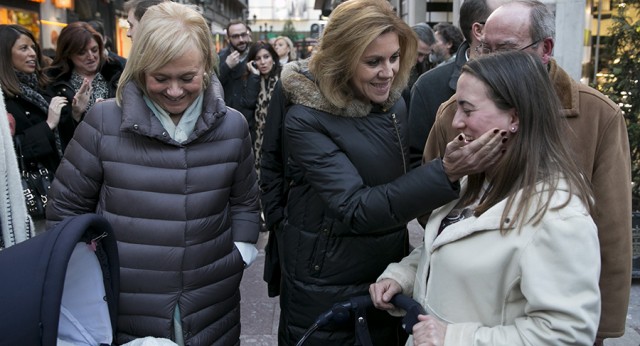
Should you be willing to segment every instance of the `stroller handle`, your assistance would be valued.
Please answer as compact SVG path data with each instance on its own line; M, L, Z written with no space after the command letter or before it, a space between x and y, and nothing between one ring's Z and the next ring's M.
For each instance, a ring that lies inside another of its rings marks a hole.
M331 322L344 323L352 318L352 312L359 311L364 313L364 309L374 306L370 295L363 295L350 298L349 301L334 304L331 309L321 314L310 328L306 332L295 346L301 346L311 334L313 334L317 329L326 325ZM422 306L412 298L402 294L397 294L391 299L391 303L395 306L406 311L406 313L402 320L402 327L407 334L412 334L413 327L418 321L418 314L427 314ZM370 337L367 336L369 343L362 343L365 345L371 344Z
M405 295L401 294L397 294L390 300L393 305L406 311L406 313L402 320L402 326L407 334L412 334L413 327L418 321L418 314L426 315L424 308L415 300Z
M323 313L316 319L315 323L318 327L322 327L332 321L338 323L346 322L351 316L351 312L361 308L373 307L373 303L370 295L363 295L350 298L349 301L334 304L331 309ZM417 315L426 313L422 306L415 300L403 294L397 294L391 299L391 303L395 306L406 311L406 314L403 319L403 328L408 334L412 333L413 325L418 322Z

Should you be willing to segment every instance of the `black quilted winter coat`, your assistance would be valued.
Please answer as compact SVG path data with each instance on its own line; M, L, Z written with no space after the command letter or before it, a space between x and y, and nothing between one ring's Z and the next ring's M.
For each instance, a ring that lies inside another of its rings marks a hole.
M143 101L141 91L131 83L126 86L121 108L112 100L96 103L79 125L58 169L47 212L48 220L57 221L71 215L95 212L105 217L112 224L118 244L121 277L117 340L120 345L138 337L151 336L175 339L173 320L175 308L179 304L185 345L238 345L240 332L240 299L239 286L243 272L243 261L233 242L256 243L259 231L258 216L258 192L250 137L246 121L240 113L226 107L222 99L219 85L216 80L204 93L203 111L190 137L183 144L173 140Z
M319 315L336 303L346 301L351 297L368 294L368 288L389 264L399 260L409 253L406 223L415 217L453 200L458 194L458 187L448 181L439 159L409 172L406 109L400 90L392 90L389 100L382 105L373 105L354 99L346 109L336 109L321 95L304 63L286 65L281 77L284 90L292 106L284 119L286 147L290 155L288 163L291 179L284 226L277 234L283 265L283 276L281 296L280 345L294 345ZM394 345L403 342L396 332L397 321L384 311L369 311L369 327L374 343L378 345ZM353 345L354 324L332 326L315 332L305 345Z

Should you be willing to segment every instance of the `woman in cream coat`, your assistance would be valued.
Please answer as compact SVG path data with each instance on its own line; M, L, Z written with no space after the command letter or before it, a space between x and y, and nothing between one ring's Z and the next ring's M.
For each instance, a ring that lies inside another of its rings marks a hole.
M596 227L589 214L592 206L590 189L574 163L560 135L564 122L558 113L559 107L547 74L540 60L524 52L517 51L479 58L466 64L458 83L458 109L452 125L461 133L459 140L470 142L482 131L492 127L507 132L505 155L497 165L481 174L469 176L463 181L461 198L435 211L426 225L424 243L399 263L391 263L370 290L375 306L396 313L389 301L394 294L402 292L410 294L425 307L428 316L420 316L408 345L593 345L600 314L600 297L598 285L600 261Z

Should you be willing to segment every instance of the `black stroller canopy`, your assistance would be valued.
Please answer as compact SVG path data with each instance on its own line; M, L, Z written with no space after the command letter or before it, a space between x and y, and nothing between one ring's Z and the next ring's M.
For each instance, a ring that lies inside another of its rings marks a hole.
M65 219L53 228L31 239L0 251L0 322L0 345L55 345L58 334L58 328L66 271L72 254L77 243L96 243L96 255L101 268L111 324L115 330L117 314L116 312L119 286L119 267L116 241L109 224L105 219L94 214L86 214Z

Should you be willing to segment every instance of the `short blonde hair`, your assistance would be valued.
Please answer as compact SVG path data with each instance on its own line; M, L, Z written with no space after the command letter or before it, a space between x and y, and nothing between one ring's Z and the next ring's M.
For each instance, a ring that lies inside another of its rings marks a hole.
M275 44L278 40L282 40L286 43L290 50L288 56L289 61L293 61L297 60L297 56L295 47L292 41L289 37L285 36L279 36L273 41L275 46Z
M398 35L400 48L400 66L392 85L392 89L404 89L407 84L411 70L416 60L417 54L417 37L413 31L393 10L386 0L351 0L342 3L334 9L322 35L317 51L312 55L309 65L310 71L316 79L319 89L327 100L338 108L343 108L355 97L350 85L350 81L354 76L360 58L369 44L382 34L390 32L394 32Z
M202 61L205 74L203 83L205 88L210 84L210 75L213 75L217 62L214 52L215 48L207 23L203 16L191 6L168 1L155 6L150 7L141 20L138 28L134 34L133 47L121 77L116 95L116 100L120 105L127 82L133 81L146 95L146 88L145 75L150 72L158 70L173 60L182 56L189 49L195 48L202 53Z

